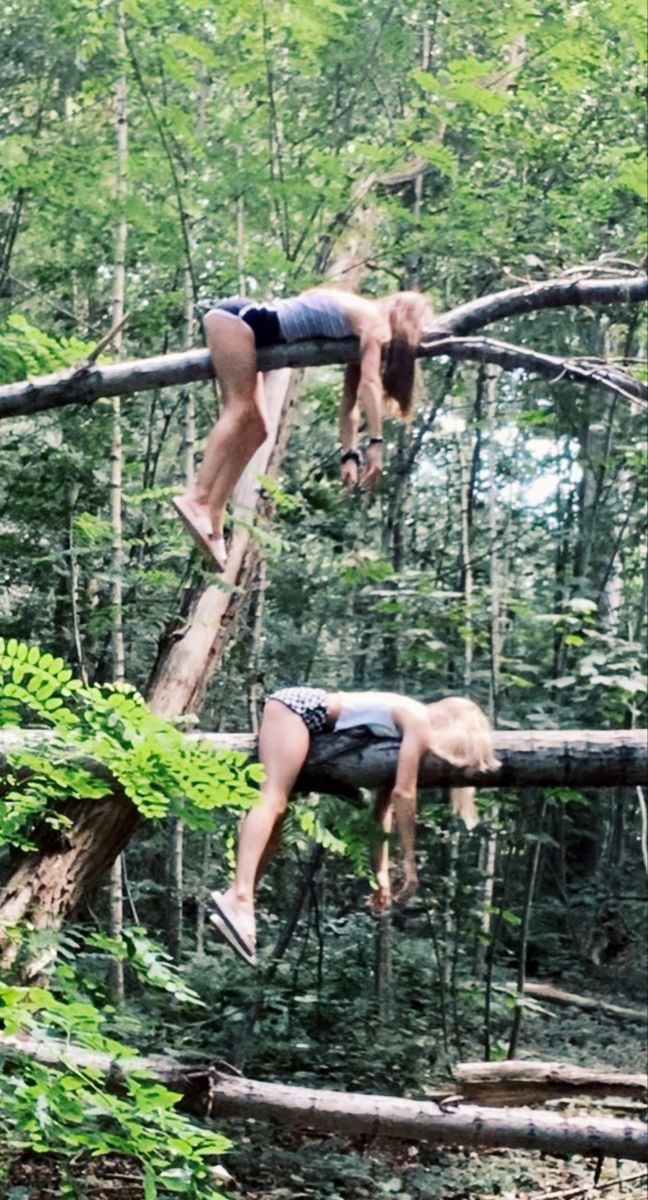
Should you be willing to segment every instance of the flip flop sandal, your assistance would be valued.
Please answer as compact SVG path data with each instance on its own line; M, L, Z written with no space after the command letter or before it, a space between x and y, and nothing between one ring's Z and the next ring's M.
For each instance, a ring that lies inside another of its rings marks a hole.
M213 534L209 535L210 559L212 565L215 565L219 571L224 572L227 564L227 551L224 537L218 537Z
M217 892L212 892L211 897L215 910L209 917L210 922L215 926L237 954L252 966L256 963L255 940L251 929L248 936L236 923L224 904L222 895Z
M182 522L188 534L199 547L209 566L220 571L224 570L227 558L224 539L211 533L204 533L196 523L189 507L183 497L173 497L172 503Z

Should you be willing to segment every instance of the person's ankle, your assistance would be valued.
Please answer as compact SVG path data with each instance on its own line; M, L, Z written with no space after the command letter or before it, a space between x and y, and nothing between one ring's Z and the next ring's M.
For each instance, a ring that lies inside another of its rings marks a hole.
M188 489L187 495L190 502L203 509L208 509L208 502L209 498L207 494L200 489L198 485L195 484Z

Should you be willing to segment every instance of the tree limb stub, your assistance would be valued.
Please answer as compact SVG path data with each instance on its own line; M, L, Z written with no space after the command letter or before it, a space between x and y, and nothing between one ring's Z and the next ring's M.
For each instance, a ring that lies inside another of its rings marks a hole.
M495 362L507 369L531 370L555 379L558 375L579 382L591 382L642 399L646 394L642 384L621 370L605 364L589 364L539 353L501 343L456 340L498 320L547 308L594 304L636 303L648 298L648 278L641 276L623 276L619 278L585 279L557 279L510 289L473 300L439 316L418 351L424 357L443 356ZM35 413L72 404L90 404L100 397L125 395L162 386L177 385L208 379L213 373L207 350L196 350L101 366L94 364L0 387L0 419ZM357 360L359 353L357 338L338 340L306 341L270 347L258 352L257 361L260 370L338 364Z
M108 1055L55 1041L0 1035L0 1057L15 1057L18 1053L53 1063L73 1062L76 1071L94 1067L107 1073L109 1087L116 1090L132 1072L146 1070L185 1097L183 1107L208 1118L227 1117L273 1121L288 1126L413 1141L425 1141L433 1145L528 1149L551 1153L614 1157L642 1162L648 1161L648 1135L643 1122L595 1116L570 1116L525 1108L503 1109L460 1104L446 1107L432 1102L290 1086L223 1074L208 1066L184 1064L168 1058L111 1060Z
M474 784L481 787L509 787L544 786L589 787L642 784L648 781L648 730L599 731L577 730L551 731L494 732L494 746L502 765L496 770L477 774L449 764L431 754L424 758L419 775L419 786ZM358 731L313 736L306 764L299 778L296 790L334 791L339 786L346 793L359 787L374 788L393 782L400 743L398 739L377 737L362 727ZM51 735L45 730L2 729L0 733L0 766L12 749L36 748ZM239 750L254 756L256 752L256 737L251 734L220 734L197 732L186 736L199 739L216 750Z

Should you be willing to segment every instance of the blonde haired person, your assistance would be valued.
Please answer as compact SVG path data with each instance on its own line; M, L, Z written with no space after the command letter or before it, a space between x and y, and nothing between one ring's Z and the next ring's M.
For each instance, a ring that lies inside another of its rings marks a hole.
M427 300L417 292L401 292L376 300L329 288L313 288L293 298L259 303L236 297L218 302L204 317L205 336L223 398L223 412L208 436L204 457L195 485L173 503L187 529L214 568L223 570L227 561L223 526L225 507L243 470L268 434L262 374L257 371L256 352L262 347L314 338L336 339L354 336L360 340L360 362L347 366L339 414L342 481L348 486L372 487L379 479L383 469L383 443L382 428L384 396L394 400L401 415L405 417L411 408L416 350L424 327L433 315ZM365 469L360 476L359 431L361 409L365 415L368 438Z
M394 786L378 791L373 811L385 836L378 849L375 865L377 888L371 905L378 910L391 904L388 836L394 820L403 850L403 882L396 898L405 899L416 891L415 834L418 771L422 760L428 752L452 764L476 772L497 768L490 723L478 705L468 699L449 697L429 705L392 692L332 692L310 687L291 687L275 691L266 701L259 736L259 758L265 771L259 803L246 815L240 831L235 879L225 893L212 892L214 911L209 918L242 959L254 964L256 951L254 894L263 862L278 840L286 807L309 750L311 736L365 726L378 735L401 738ZM453 807L470 829L478 822L472 787L452 790Z

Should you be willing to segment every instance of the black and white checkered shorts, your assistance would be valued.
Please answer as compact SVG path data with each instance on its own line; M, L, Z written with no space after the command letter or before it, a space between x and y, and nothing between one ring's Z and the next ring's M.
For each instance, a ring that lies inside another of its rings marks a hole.
M305 687L290 687L279 689L266 698L268 699L278 700L303 720L310 733L319 733L324 731L327 727L326 703L327 699L327 693L324 689Z

